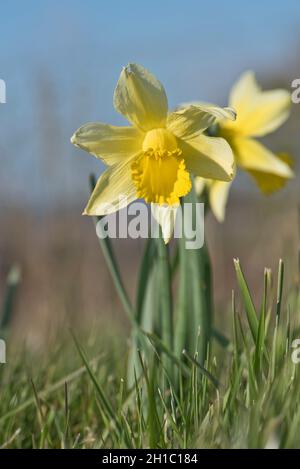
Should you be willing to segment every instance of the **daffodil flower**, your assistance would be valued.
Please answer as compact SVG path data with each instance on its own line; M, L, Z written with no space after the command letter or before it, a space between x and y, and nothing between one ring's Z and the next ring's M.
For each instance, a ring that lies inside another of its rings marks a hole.
M284 152L276 155L254 138L262 137L274 131L287 120L289 116L291 99L290 93L282 89L262 91L257 83L253 71L248 71L242 75L232 88L229 100L230 105L237 113L237 118L234 122L226 120L220 121L218 134L226 139L232 147L237 166L251 175L262 192L268 194L280 189L293 175L290 158ZM212 210L219 221L224 221L226 203L231 184L213 180L209 181L199 179L195 182L200 193L206 185Z
M99 179L84 212L88 215L107 215L124 207L136 199L143 199L152 205L152 214L161 225L165 241L169 240L172 229L172 214L179 205L180 199L191 190L191 174L215 180L230 181L234 173L234 158L231 148L224 138L209 137L203 134L206 129L221 119L235 119L235 113L229 108L198 106L191 105L174 112L168 113L168 103L165 91L161 83L141 65L129 64L122 71L114 93L114 106L133 126L117 127L98 122L85 124L77 130L70 140L73 144L101 159L108 167Z

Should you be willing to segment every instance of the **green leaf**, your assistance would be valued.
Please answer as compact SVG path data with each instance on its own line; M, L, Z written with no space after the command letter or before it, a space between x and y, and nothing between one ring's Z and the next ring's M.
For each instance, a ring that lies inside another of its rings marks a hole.
M153 331L155 326L155 321L159 312L158 297L156 294L157 290L156 281L157 283L157 272L156 259L157 247L154 239L149 238L146 243L138 277L138 284L136 302L136 318L139 328L149 331ZM146 341L141 341L140 331L134 328L131 334L131 338L127 369L128 369L127 383L130 388L134 384L135 373L139 377L142 372L138 352L143 344L143 350L148 354L152 353Z
M183 232L181 241L182 245L180 249L180 263L185 262L180 267L180 279L183 285L179 287L179 292L182 297L179 297L179 314L184 316L176 318L179 322L177 329L177 352L184 341L190 353L193 354L197 350L200 363L203 365L205 361L208 347L212 335L213 307L211 285L211 265L208 251L205 244L202 248L194 249L186 249L185 244L187 240L184 236ZM192 204L193 210L189 212L190 216L188 221L184 215L184 219L192 226L195 227L196 221L196 204L198 200L193 186L191 191L183 200L183 212L185 203ZM182 340L185 332L185 341Z
M136 303L136 309L137 313L136 315L138 324L141 324L142 317L143 313L143 309L145 302L147 291L147 289L152 269L156 256L156 244L154 239L149 238L146 243L145 249L139 272L138 279L138 283Z

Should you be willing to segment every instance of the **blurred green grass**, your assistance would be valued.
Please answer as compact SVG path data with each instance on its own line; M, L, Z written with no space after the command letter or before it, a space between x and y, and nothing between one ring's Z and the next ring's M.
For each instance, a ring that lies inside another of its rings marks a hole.
M0 367L1 396L0 405L0 446L10 448L148 448L241 448L268 447L297 448L300 444L299 428L300 420L299 400L300 378L299 367L291 361L292 341L300 336L300 307L299 282L283 286L288 293L279 310L281 288L277 289L277 274L272 275L268 269L261 280L263 295L253 301L253 295L248 288L246 278L236 261L237 287L228 313L231 318L230 343L225 349L214 342L205 365L209 374L203 372L197 363L197 357L187 355L181 360L171 357L180 374L180 386L177 390L170 382L159 352L159 342L150 337L149 344L154 352L148 355L140 352L142 371L131 388L128 382L126 368L129 347L122 329L107 323L105 329L91 331L80 335L74 341L71 336L57 338L54 346L38 354L10 342L8 350L8 364ZM257 311L254 304L258 302L261 306Z

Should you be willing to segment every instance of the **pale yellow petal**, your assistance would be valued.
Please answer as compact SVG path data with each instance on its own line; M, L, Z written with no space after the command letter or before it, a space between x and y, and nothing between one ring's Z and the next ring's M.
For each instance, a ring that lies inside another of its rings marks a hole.
M173 206L167 205L161 205L152 203L151 206L152 214L154 218L161 227L163 239L166 244L169 242L172 236L174 229L176 218L176 214L178 209L178 205Z
M98 122L92 122L84 125L75 132L71 139L71 143L80 148L103 160L108 165L112 165L121 161L125 158L129 157L141 150L144 134L133 127L118 127Z
M220 107L214 104L199 101L192 103L196 106L199 107L202 111L207 113L211 115L215 118L215 123L222 122L220 121L226 120L235 121L237 116L236 110L232 107Z
M197 195L201 195L205 189L206 183L207 180L201 177L195 177L194 181L194 185L195 189Z
M238 118L236 124L239 134L242 134L246 136L261 137L274 131L284 123L288 118L290 114L290 108L291 102L290 93L284 90L278 90L268 91L261 93L253 100L246 113L242 115L238 114Z
M237 112L237 119L234 123L227 121L221 124L225 128L231 129L240 135L257 137L262 136L274 131L288 119L290 113L291 101L291 97L288 91L281 89L262 91L255 79L253 72L246 72L239 80L233 88L230 97L230 105L234 107Z
M213 213L219 222L223 222L225 218L225 213L227 201L228 200L229 190L231 186L231 182L213 181L209 189L209 200L211 209Z
M238 116L244 112L242 111L247 111L248 106L260 91L260 89L256 81L254 72L249 70L243 73L232 87L229 97L229 105L235 109Z
M251 175L261 192L266 195L269 195L283 188L287 183L289 179L277 175L266 173L256 171L248 170L248 173Z
M135 64L128 64L122 71L114 93L114 107L135 126L144 131L148 131L154 128L160 127L164 127L167 118L168 104L165 91L161 83L149 72L142 66Z
M100 177L85 209L84 214L91 215L107 215L123 208L136 199L136 190L131 177L131 165L135 157L134 157L109 167Z
M212 179L227 181L231 180L234 174L235 166L233 153L229 144L222 138L210 137L203 135L180 142L187 168L196 176Z
M279 190L285 186L289 179L276 175L252 170L248 171L253 178L259 188L263 194L268 195L274 192ZM284 162L291 168L293 167L293 159L289 154L285 153L279 153L275 156Z
M232 140L231 142L236 158L238 166L245 170L254 171L275 175L288 179L293 177L293 172L288 164L274 154L263 145L257 141L252 139L239 137Z
M167 128L176 136L183 139L196 137L205 131L209 127L223 119L227 118L231 119L235 119L235 114L233 110L229 108L221 108L208 104L196 103L192 105L189 105L169 114L167 121Z

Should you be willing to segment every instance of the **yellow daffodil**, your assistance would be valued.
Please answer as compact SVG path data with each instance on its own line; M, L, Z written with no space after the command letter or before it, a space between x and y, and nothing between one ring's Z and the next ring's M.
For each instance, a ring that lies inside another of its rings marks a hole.
M168 113L168 104L166 94L161 83L141 65L129 64L122 71L114 93L114 106L133 126L117 127L98 122L85 124L77 130L71 139L72 143L99 158L109 166L100 177L84 212L89 215L106 215L122 208L139 197L152 204L153 214L162 227L166 243L170 237L171 214L179 204L180 198L186 195L191 189L191 173L197 176L225 181L231 181L234 171L234 159L232 151L225 139L207 136L203 134L206 129L221 119L235 119L235 114L231 109L212 106L210 108L190 105L177 111Z
M285 153L276 155L254 138L262 137L274 131L288 119L291 101L290 93L282 89L262 91L257 83L253 71L248 71L242 75L232 88L228 104L237 112L237 118L234 122L226 120L220 121L218 135L226 139L232 147L237 166L251 175L262 192L267 195L279 189L293 176L290 159ZM228 194L231 184L218 181L212 181L197 180L198 191L202 191L205 185L207 189L211 208L218 220L223 222Z

